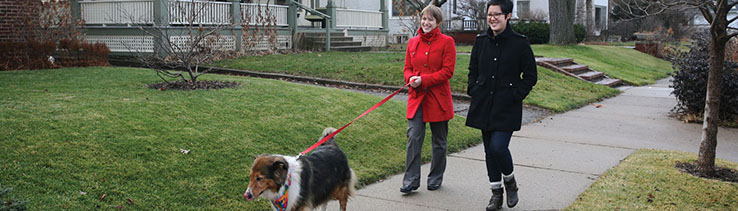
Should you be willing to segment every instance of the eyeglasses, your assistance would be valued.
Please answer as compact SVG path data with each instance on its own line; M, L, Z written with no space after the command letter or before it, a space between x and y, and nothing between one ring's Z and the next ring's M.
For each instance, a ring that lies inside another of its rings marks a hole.
M505 13L489 13L488 12L487 17L491 17L496 19L502 15L505 15Z

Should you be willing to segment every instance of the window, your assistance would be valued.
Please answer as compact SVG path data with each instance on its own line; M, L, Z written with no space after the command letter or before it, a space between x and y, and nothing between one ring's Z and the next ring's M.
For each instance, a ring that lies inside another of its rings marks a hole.
M523 1L519 0L518 2L517 0L517 12L518 18L523 19L530 19L530 1Z

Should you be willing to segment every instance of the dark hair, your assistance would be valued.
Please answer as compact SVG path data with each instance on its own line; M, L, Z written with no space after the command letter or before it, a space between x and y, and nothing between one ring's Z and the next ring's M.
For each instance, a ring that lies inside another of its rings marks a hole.
M489 0L486 5L485 11L488 10L491 5L495 5L500 6L501 11L506 15L512 13L513 8L513 4L511 0Z

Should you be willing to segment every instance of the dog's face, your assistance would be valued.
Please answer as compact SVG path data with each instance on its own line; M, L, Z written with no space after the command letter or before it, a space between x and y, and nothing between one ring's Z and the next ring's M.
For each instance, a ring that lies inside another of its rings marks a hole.
M254 160L250 173L250 180L248 188L243 197L247 200L253 200L260 196L269 199L274 197L285 182L287 175L289 166L286 160L282 156L266 155L261 155Z

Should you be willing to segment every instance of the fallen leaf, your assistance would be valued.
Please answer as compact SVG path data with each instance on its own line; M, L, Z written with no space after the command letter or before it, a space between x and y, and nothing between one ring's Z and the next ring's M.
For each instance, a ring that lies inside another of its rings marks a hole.
M593 103L589 103L592 105L596 108L600 108L604 106L605 105Z
M718 200L719 199L715 198L711 201L713 202L717 202Z
M132 199L128 198L127 197L127 201L129 205L133 205L134 204Z
M651 194L649 194L648 196L649 198L653 198L655 197Z
M106 194L103 194L100 198L101 201L104 201L105 200Z
M181 149L180 147L180 152L184 154L187 154L191 151L189 150Z

